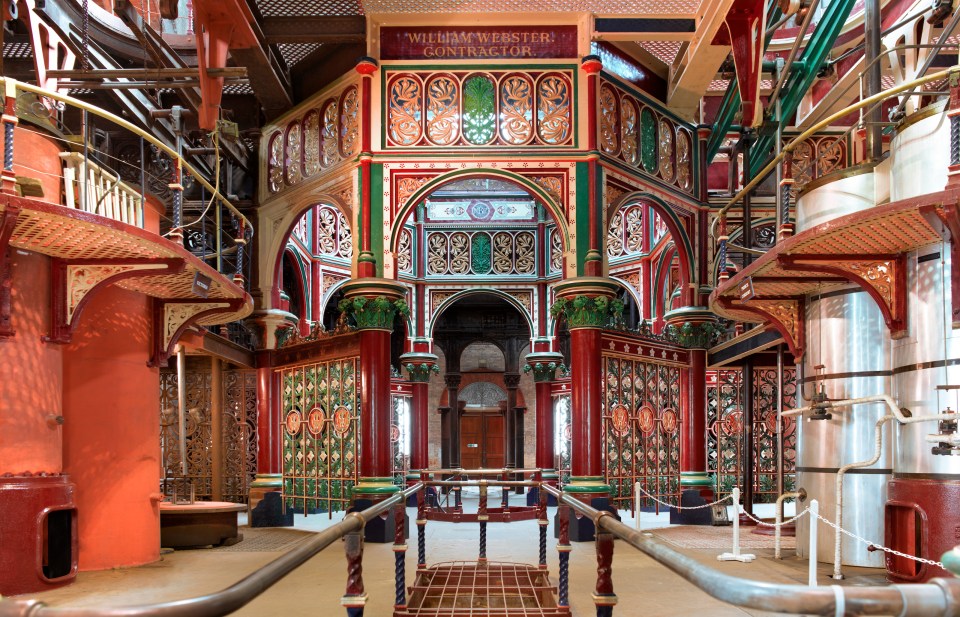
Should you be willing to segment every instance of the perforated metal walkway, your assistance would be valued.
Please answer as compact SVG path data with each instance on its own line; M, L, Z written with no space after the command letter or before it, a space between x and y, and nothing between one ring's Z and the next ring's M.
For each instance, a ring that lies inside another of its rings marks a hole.
M557 588L550 584L547 571L532 565L504 562L465 562L458 561L440 563L419 572L408 596L408 606L394 610L394 617L484 617L569 615L569 608L557 608Z

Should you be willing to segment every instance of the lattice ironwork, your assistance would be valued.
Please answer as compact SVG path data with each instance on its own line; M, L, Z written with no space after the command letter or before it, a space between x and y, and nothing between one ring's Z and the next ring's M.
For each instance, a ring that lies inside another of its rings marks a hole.
M690 194L694 191L692 157L693 136L692 127L688 126L647 104L640 93L629 92L611 81L602 81L598 97L599 115L598 142L603 152L624 162L634 168Z
M681 405L680 368L658 364L633 358L605 354L603 358L605 387L603 422L604 426L605 480L612 487L611 498L616 507L633 509L633 484L639 482L648 493L670 503L679 503ZM661 506L651 499L643 498L640 508L653 507L658 513Z
M350 491L358 477L360 391L359 386L359 357L349 357L289 368L280 369L282 406L281 429L283 437L282 465L283 469L283 494L285 506L308 513L342 511L349 505Z
M368 13L494 13L517 12L525 13L538 12L580 12L584 10L584 4L578 0L458 0L454 2L437 2L433 0L363 0L362 4ZM620 13L641 16L645 15L656 16L664 14L694 14L700 5L700 0L608 0L588 5L591 11L597 14L616 14ZM271 0L260 0L262 4Z
M536 274L536 251L537 239L535 230L499 231L491 233L484 231L432 231L427 234L427 274L433 276L441 275L456 276L481 275L511 275L530 276Z
M721 497L731 492L734 487L742 484L743 462L746 449L743 410L744 396L742 370L713 370L707 372L708 419L708 469L715 476L717 494ZM772 368L755 368L753 378L754 417L753 422L754 501L759 503L774 502L777 496L777 370ZM785 490L792 490L795 480L796 425L792 418L783 418L783 448L782 453ZM784 368L782 403L784 410L796 405L796 369Z
M223 370L222 457L219 463L213 460L212 444L211 371L191 368L186 372L187 385L185 422L187 474L182 473L179 433L178 408L178 383L176 371L163 370L160 374L160 442L163 471L160 491L167 495L189 496L192 488L196 499L213 499L212 474L215 465L220 464L222 483L222 500L243 503L247 501L250 483L256 473L257 441L257 405L256 372L248 370Z
M572 432L572 419L571 398L570 394L562 394L553 396L553 401L555 436L555 467L559 474L561 483L568 483L571 467Z
M410 467L410 419L412 398L407 395L392 394L391 399L392 407L391 428L390 426L394 482L399 486L403 486L405 482L405 476Z
M359 0L257 0L257 5L263 17L288 16L348 16L364 14L363 3Z
M387 148L425 147L532 146L573 146L575 133L573 107L575 75L570 69L545 71L476 71L430 72L387 71L386 84L385 134Z
M848 140L843 135L815 135L797 145L792 154L791 165L791 171L794 181L793 189L795 198L797 193L808 183L813 180L848 166ZM784 144L792 140L796 135L784 135Z

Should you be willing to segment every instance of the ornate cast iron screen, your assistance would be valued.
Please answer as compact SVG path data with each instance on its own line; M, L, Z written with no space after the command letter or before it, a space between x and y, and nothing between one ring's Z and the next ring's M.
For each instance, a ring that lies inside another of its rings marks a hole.
M744 391L741 369L707 371L708 425L708 469L715 476L718 496L723 496L742 484L744 458L746 450L743 410ZM777 458L782 456L785 490L793 490L795 479L796 425L792 418L784 418L782 452L778 453L777 434L777 372L775 368L754 368L753 383L754 417L753 424L753 446L751 450L754 467L754 502L775 502L777 495ZM782 404L785 410L796 406L796 369L784 368Z
M307 513L327 512L330 517L334 511L345 510L349 502L350 492L358 477L359 421L360 396L359 383L359 357L348 357L281 369L281 432L283 436L282 466L283 470L283 498L286 506Z
M574 104L576 83L575 70L565 67L518 71L480 70L471 67L438 71L384 70L385 116L383 142L386 149L418 147L576 147Z
M638 481L647 492L668 503L679 503L681 395L681 367L656 363L642 358L603 354L605 388L603 424L604 428L605 480L612 488L611 497L616 508L633 509L633 485ZM646 497L639 506L643 508L653 507L659 513L660 505Z
M555 434L554 442L555 456L555 465L562 484L568 483L569 479L571 466L572 428L571 396L567 387L565 392L553 393L554 428Z
M161 429L160 433L163 468L161 491L166 495L189 496L192 483L196 499L212 499L212 472L217 462L212 460L211 407L211 374L209 370L195 370L191 368L187 373L187 406L185 421L188 473L183 476L179 449L177 375L175 371L160 371ZM251 370L224 370L223 377L222 459L219 463L222 477L222 498L228 501L243 503L247 501L250 483L256 474L257 440L257 405L256 372Z
M390 431L392 454L394 482L399 486L405 486L406 474L410 467L411 439L410 427L412 404L412 388L409 383L400 379L393 379L391 383L391 403L392 413Z

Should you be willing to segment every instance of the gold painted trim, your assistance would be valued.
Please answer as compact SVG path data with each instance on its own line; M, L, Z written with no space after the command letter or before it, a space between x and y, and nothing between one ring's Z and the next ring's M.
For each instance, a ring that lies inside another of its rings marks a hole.
M946 111L947 104L949 101L949 96L944 98L924 107L903 119L901 122L894 127L895 134L898 135L907 128L925 119Z
M836 181L865 174L874 171L874 168L882 162L882 160L878 162L865 162L829 173L810 181L801 189L796 193L798 198L807 194L808 192L816 189Z

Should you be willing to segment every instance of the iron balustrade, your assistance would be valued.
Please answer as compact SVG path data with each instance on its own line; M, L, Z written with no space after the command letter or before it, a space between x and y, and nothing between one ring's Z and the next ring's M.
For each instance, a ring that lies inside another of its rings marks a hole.
M569 610L569 557L572 549L569 538L569 509L592 520L596 528L597 578L592 596L598 617L611 617L617 600L612 581L614 538L619 538L718 600L744 608L783 613L823 615L908 615L915 617L960 617L960 580L939 578L925 584L898 584L886 586L820 587L759 582L725 574L675 550L617 521L609 512L596 509L546 483L537 481L461 480L459 485L480 487L479 518L488 515L486 492L487 488L520 485L539 488L536 510L539 529L539 563L536 570L546 572L547 497L557 498L559 567L556 610ZM146 605L110 608L51 608L36 600L0 600L0 617L218 617L238 610L338 539L344 538L348 565L347 590L341 601L349 617L362 617L367 598L362 579L363 529L367 521L391 510L395 524L393 551L395 555L395 610L406 610L408 599L405 593L405 501L416 494L418 509L418 573L426 568L425 548L426 486L448 486L459 482L438 480L418 483L362 511L348 513L342 521L321 532L240 581L219 592L183 600ZM481 518L480 563L484 561L484 526L488 519Z

